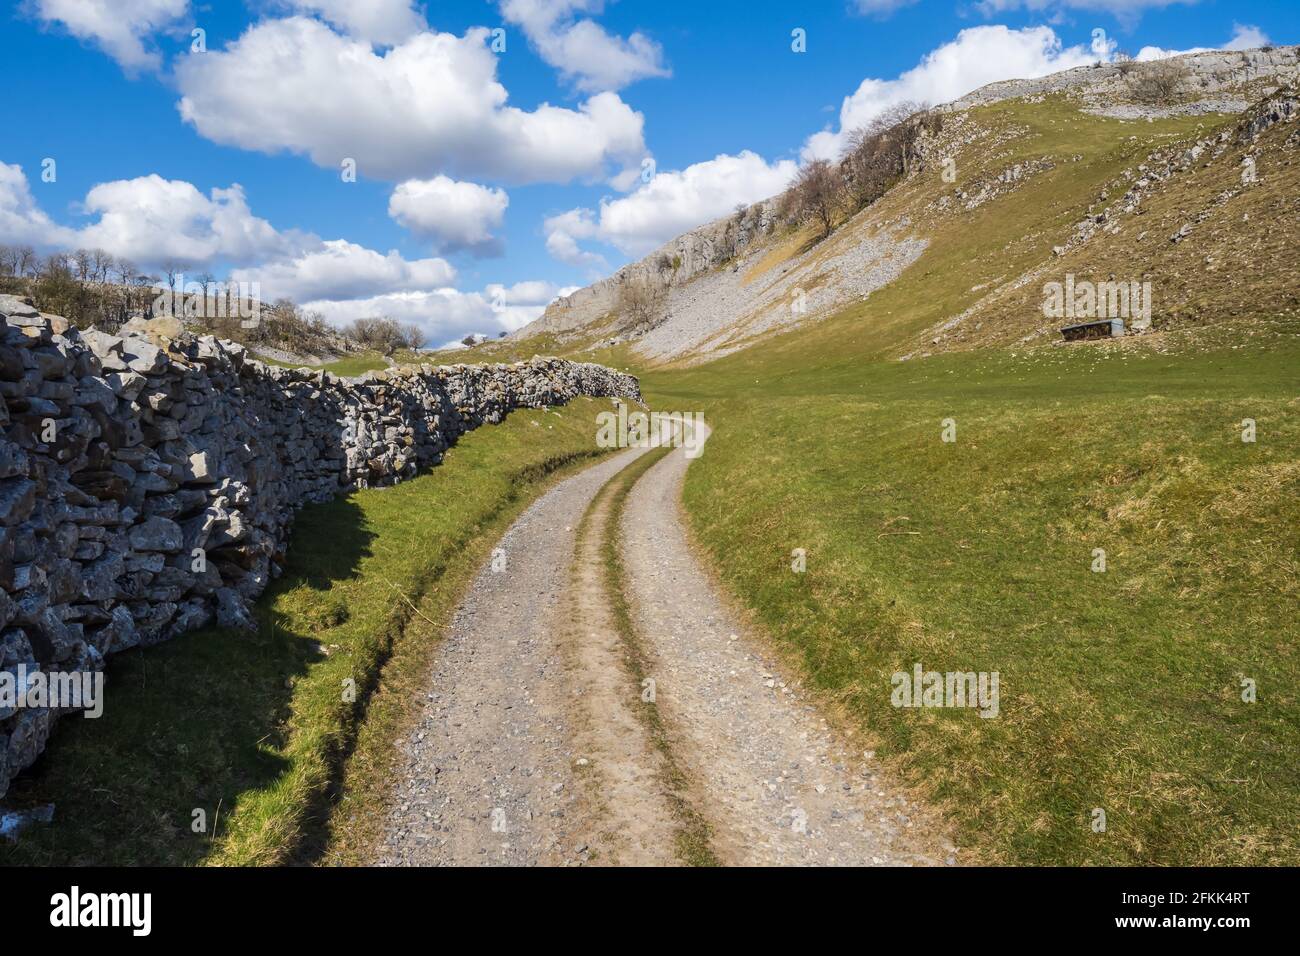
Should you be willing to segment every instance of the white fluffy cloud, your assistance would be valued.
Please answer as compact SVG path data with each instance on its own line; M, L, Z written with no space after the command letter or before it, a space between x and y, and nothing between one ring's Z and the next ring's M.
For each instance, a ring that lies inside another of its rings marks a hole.
M442 258L407 260L395 251L381 253L342 239L326 241L298 230L277 231L268 221L253 215L239 184L205 194L189 183L152 175L100 184L91 189L81 206L95 220L78 230L57 225L36 205L21 167L0 163L0 243L29 243L43 249L98 248L150 270L172 262L192 271L226 265L236 266L231 275L236 281L256 282L267 299L286 297L299 301L322 299L352 299L396 293L427 292L443 289L455 281L455 269Z
M317 239L295 231L281 232L251 212L240 185L214 189L205 195L189 182L165 179L155 174L94 185L80 204L82 213L97 218L80 229L56 225L37 204L21 167L0 162L0 242L27 243L46 249L80 247L98 248L148 267L171 261L193 267L217 262L244 263L287 254Z
M594 254L581 250L576 241L583 239L597 239L615 246L628 255L639 256L697 226L730 213L740 203L748 204L781 192L798 170L793 160L783 160L770 164L754 152L744 151L737 155L723 154L680 170L656 174L647 184L625 197L602 201L598 215L580 208L546 220L547 248L554 258L575 265L600 265Z
M393 45L404 41L427 28L426 19L413 7L412 0L280 0L279 6L295 13L316 14L350 36L381 45Z
M27 6L34 16L48 23L57 23L77 38L94 43L129 71L159 68L162 59L152 45L152 35L176 25L188 12L188 0L30 0Z
M494 339L501 333L517 330L540 316L548 303L557 297L575 291L572 287L560 289L546 281L525 281L509 286L491 284L482 292L464 292L449 288L421 291L399 292L354 299L324 299L305 303L305 308L318 312L333 325L342 326L359 317L386 316L404 323L413 323L424 331L427 343L438 345L453 345L469 334L481 334Z
M500 254L501 244L493 234L493 230L501 227L509 198L503 190L489 188L470 182L459 182L442 175L426 180L409 180L398 185L390 197L388 213L397 222L416 234L430 239L443 251L465 249L479 255Z
M466 293L448 288L426 291L399 292L357 299L309 301L303 307L318 313L329 323L341 328L356 318L384 316L407 324L415 324L425 333L425 344L454 342L471 333L493 334L506 330L498 321L489 301L480 293Z
M1269 45L1270 39L1258 26L1234 23L1232 38L1221 49L1232 51L1237 51L1253 49Z
M1256 26L1234 23L1233 34L1229 41L1217 49L1227 51L1239 51L1253 49L1270 44L1269 37ZM1213 47L1196 47L1180 50L1173 50L1152 46L1146 46L1141 49L1134 59L1141 61L1152 61L1171 57L1213 51Z
M494 311L497 321L508 331L514 331L533 321L543 313L546 306L557 298L575 291L577 287L560 288L548 281L539 280L517 282L511 286L488 284L485 293Z
M599 13L603 7L603 0L501 0L501 11L506 20L520 26L540 56L579 89L590 92L619 89L639 79L670 76L670 71L664 66L662 49L656 42L638 31L625 39L610 34L590 18L576 18L577 13Z
M571 109L543 104L531 112L508 106L506 89L496 80L497 58L486 45L487 29L473 27L462 37L425 31L380 54L368 42L343 37L313 19L293 17L257 23L226 49L186 57L177 64L181 116L203 136L215 142L271 153L282 151L304 153L320 166L337 168L345 158L355 159L360 175L395 181L429 175L430 171L515 182L563 182L578 177L594 178L637 161L644 155L643 118L613 93L599 93Z
M394 250L384 254L342 239L326 241L288 257L257 266L235 270L233 277L238 281L258 283L269 298L286 297L298 302L326 299L354 299L391 293L435 290L453 283L456 275L454 268L442 258L407 260Z
M595 270L604 269L607 265L605 258L597 253L584 250L578 245L578 240L598 238L599 226L591 210L578 208L546 219L544 223L545 243L548 252L555 260L574 266Z
M928 53L917 66L891 80L867 78L841 105L838 130L825 130L810 137L804 148L805 158L835 158L841 153L846 133L871 121L892 106L909 100L937 104L947 102L990 83L1008 79L1041 76L1094 62L1096 58L1090 49L1080 46L1064 47L1050 27L1042 26L1014 30L998 25L969 28L961 31L955 39Z
M96 220L78 229L58 225L38 206L21 166L0 162L0 244L29 244L41 250L97 247L151 270L173 261L192 272L232 264L231 280L257 284L257 294L266 300L288 297L341 326L358 317L385 315L421 326L430 342L456 341L471 332L492 335L520 328L540 315L549 301L575 290L558 288L546 281L527 281L508 286L491 284L483 292L463 292L453 288L457 271L443 258L406 259L395 251L382 253L342 239L324 241L311 234L293 230L280 231L252 213L238 184L205 194L189 183L152 175L96 185L81 205Z
M100 248L144 264L172 260L193 266L217 261L246 262L287 253L303 240L295 234L281 234L267 221L253 215L238 183L224 189L214 189L206 196L188 181L169 180L153 175L99 184L92 188L82 204L86 213L99 216L97 220L79 231L76 241L79 245Z
M64 246L76 237L74 232L54 223L36 202L21 166L0 161L0 243L19 245L30 245L39 249Z

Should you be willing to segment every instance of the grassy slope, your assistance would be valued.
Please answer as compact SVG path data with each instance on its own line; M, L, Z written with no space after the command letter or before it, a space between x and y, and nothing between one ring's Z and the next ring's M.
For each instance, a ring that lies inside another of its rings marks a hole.
M29 831L17 847L0 845L0 863L168 864L173 863L266 863L315 858L336 785L364 717L369 730L354 758L374 763L376 737L388 739L403 717L392 693L372 694L378 684L417 671L464 586L502 528L555 469L593 454L595 402L581 400L561 410L513 412L504 424L466 434L439 467L407 483L306 507L298 517L285 572L257 604L261 632L251 636L210 629L186 635L165 645L116 657L110 666L105 715L97 721L65 719L35 773L15 783L6 801L11 804L56 803L56 826ZM209 834L190 832L194 808L206 809ZM354 773L358 791L382 785L382 780ZM343 701L343 680L356 681L356 704ZM359 793L354 801L373 805L374 793Z
M1089 242L1060 258L1051 257L1041 280L1016 287L1012 282L992 292L942 345L952 347L1013 343L1027 333L1058 326L1041 315L1042 280L1063 281L1067 272L1082 280L1150 281L1159 328L1192 327L1300 314L1300 278L1294 268L1295 247L1300 241L1300 199L1296 197L1297 149L1283 145L1297 133L1293 124L1276 124L1249 148L1236 141L1238 118L1203 118L1197 139L1225 130L1232 135L1224 154L1214 159L1212 148L1194 165L1151 192L1136 214L1119 217L1119 233ZM1249 152L1257 161L1258 182L1245 189L1241 181L1241 159ZM1146 139L1123 143L1126 153L1143 146L1130 168L1135 170L1145 159ZM1117 204L1130 183L1110 187L1107 202ZM1169 240L1186 223L1193 231L1178 244ZM1132 135L1148 124L1121 127L1121 135ZM1092 195L1098 213L1108 204ZM1166 145L1162 137L1154 138L1156 145Z
M971 305L979 284L1033 265L1067 234L1099 186L1164 134L1186 132L1187 121L1129 126L1072 114L1050 103L1001 105L988 113L1027 128L1008 148L1028 156L1081 155L932 234L927 252L898 282L833 318L694 370L649 372L642 383L656 406L707 412L716 432L687 479L686 502L697 532L729 583L780 640L802 657L810 680L837 697L909 779L945 807L985 858L1015 862L1297 863L1300 728L1296 528L1300 526L1300 347L1295 322L1281 317L1271 330L1193 344L1171 335L1160 344L1090 345L1028 352L976 351L902 363L884 360L926 327ZM919 662L933 670L1000 671L1002 716L986 721L972 711L900 710L890 707L890 674ZM916 214L928 187L918 182L888 197L880 215ZM1241 443L1237 425L1246 416L1260 423L1257 443ZM952 417L959 427L955 445L940 441L941 419ZM808 549L808 573L790 571L791 549ZM1258 703L1241 702L1241 677L1258 681ZM1107 549L1109 571L1091 573L1093 548ZM1104 835L1089 828L1096 807L1108 812Z

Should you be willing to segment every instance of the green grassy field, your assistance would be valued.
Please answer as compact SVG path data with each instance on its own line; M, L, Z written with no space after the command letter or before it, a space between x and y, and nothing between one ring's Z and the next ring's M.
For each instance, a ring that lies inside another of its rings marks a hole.
M726 582L827 700L920 793L947 813L979 859L1011 863L1098 864L1300 863L1300 344L1300 325L1283 303L1268 320L1236 323L1207 312L1196 329L1120 344L988 348L896 361L922 343L922 331L972 305L989 281L1014 276L1051 253L1104 183L1153 146L1196 131L1194 120L1132 125L1083 115L1050 99L1040 105L1002 104L983 113L988 122L1015 124L1021 132L1000 151L980 150L958 164L962 182L1041 155L1057 165L1005 197L947 219L927 211L940 186L921 178L892 191L870 214L879 218L909 217L931 244L899 280L836 315L703 366L641 370L644 392L656 408L705 412L715 434L687 477L685 497L693 528ZM919 664L926 670L1000 673L1000 715L983 720L974 709L894 708L891 675ZM1257 441L1241 442L1243 419L1256 421ZM790 568L795 548L807 551L806 573ZM1106 571L1093 572L1095 549L1105 549ZM955 422L956 442L941 440L947 419ZM1256 702L1243 701L1244 681L1255 682ZM1106 813L1104 833L1092 828L1098 808Z
M1300 432L1297 396L1300 344L1293 340L1253 351L1167 357L1083 348L1031 359L973 354L924 362L866 365L837 376L791 376L773 386L721 370L650 379L653 394L664 405L706 409L716 433L688 476L685 500L696 530L726 580L819 687L880 742L878 750L957 821L967 842L995 861L1044 863L1296 863L1300 787L1299 626ZM918 663L928 670L1000 672L1001 715L984 720L974 711L892 708L890 676ZM1257 442L1239 441L1243 418L1257 421ZM790 570L794 548L807 549L807 573ZM1257 682L1257 703L1242 702L1242 677ZM1107 811L1106 833L1090 829L1094 808ZM941 441L943 419L956 422L956 442ZM1093 572L1094 548L1106 550L1107 571Z
M482 428L463 436L441 465L409 482L306 507L297 518L285 571L257 604L260 633L248 635L209 629L114 658L109 668L104 716L97 720L65 718L34 771L14 783L5 801L13 807L54 802L56 825L27 831L18 845L0 844L0 863L73 864L264 864L318 860L334 827L335 797L345 774L351 782L348 833L364 832L366 816L352 811L381 804L382 778L348 769L352 763L381 764L408 708L394 707L390 684L419 673L461 591L505 526L552 474L595 455L592 400L549 411L516 411L500 426ZM194 810L206 813L207 832L193 833ZM345 680L355 685L355 701L345 700Z

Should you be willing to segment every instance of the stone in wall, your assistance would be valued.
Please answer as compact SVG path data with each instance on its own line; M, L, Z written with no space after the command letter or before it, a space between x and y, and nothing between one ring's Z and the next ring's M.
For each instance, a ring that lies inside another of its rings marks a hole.
M600 366L544 357L510 365L402 367L346 380L329 372L266 366L234 342L191 336L170 320L128 324L121 335L77 330L61 317L41 315L26 300L0 295L0 670L98 671L111 653L160 641L212 622L241 629L254 626L249 604L280 571L293 515L304 502L322 501L352 489L396 483L437 462L459 435L484 423L498 423L514 408L560 405L577 396L640 398L637 379ZM0 707L0 792L42 752L58 713L51 709Z

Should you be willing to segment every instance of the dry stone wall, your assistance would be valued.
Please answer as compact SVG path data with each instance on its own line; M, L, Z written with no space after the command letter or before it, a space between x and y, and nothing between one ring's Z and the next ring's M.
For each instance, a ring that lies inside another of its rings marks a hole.
M123 336L74 329L62 318L39 314L27 301L0 295L0 671L98 672L108 654L157 642L212 622L241 629L253 626L248 604L279 571L295 509L351 489L395 483L440 460L457 436L484 423L498 423L512 408L560 405L578 395L640 398L637 379L600 366L544 357L510 365L433 367L427 365L345 379L327 372L273 367L254 361L238 343L187 335L172 318L131 324ZM0 703L0 797L13 777L41 754L58 711Z

